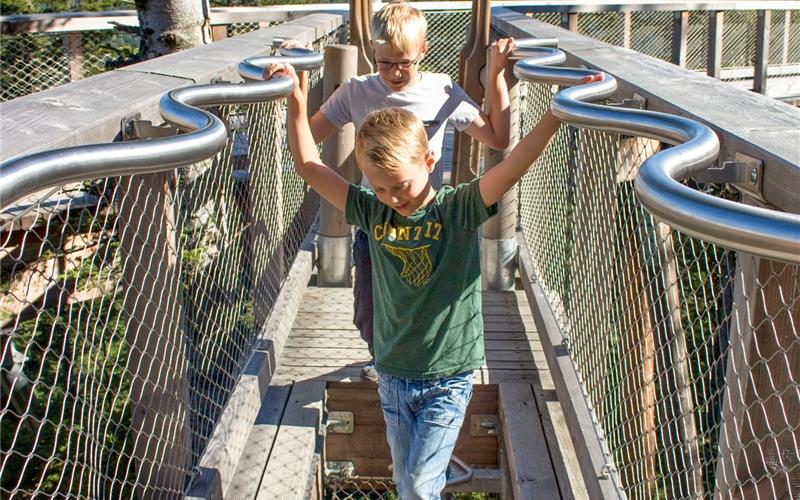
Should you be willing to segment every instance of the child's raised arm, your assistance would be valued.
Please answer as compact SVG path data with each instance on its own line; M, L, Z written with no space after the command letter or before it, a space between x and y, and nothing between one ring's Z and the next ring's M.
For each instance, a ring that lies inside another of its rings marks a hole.
M560 126L560 122L550 109L543 116L534 129L529 132L503 161L485 173L479 180L479 187L483 202L488 206L499 201L506 192L524 175L545 149ZM577 84L582 84L603 79L603 73L586 77Z
M294 80L295 84L293 92L287 99L287 127L289 147L293 157L296 171L305 181L327 201L341 210L345 209L349 186L348 182L331 169L321 162L309 125L307 114L307 104L306 95L300 87L298 76L290 65L286 65L284 71Z
M507 148L510 138L510 101L507 83L505 77L505 66L516 46L514 38L502 38L492 44L488 62L486 75L488 90L488 115L482 112L464 131L481 143L498 150Z

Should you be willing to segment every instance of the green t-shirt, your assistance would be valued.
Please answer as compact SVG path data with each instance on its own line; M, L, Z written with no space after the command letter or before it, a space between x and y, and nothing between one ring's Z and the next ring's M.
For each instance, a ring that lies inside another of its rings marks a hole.
M445 377L481 367L484 361L483 326L481 311L480 267L477 228L489 217L497 212L497 205L484 207L476 181L455 187L446 186L439 190L430 204L405 217L379 201L372 191L352 184L349 189L346 208L346 221L362 228L368 235L373 270L374 332L374 350L377 371L411 379L424 379Z

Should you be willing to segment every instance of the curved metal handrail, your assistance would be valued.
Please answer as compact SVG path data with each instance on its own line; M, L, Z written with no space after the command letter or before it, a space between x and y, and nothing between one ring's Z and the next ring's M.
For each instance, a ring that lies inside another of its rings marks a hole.
M606 74L602 80L561 90L555 95L551 107L554 114L565 123L605 132L630 134L654 139L675 145L648 158L641 166L635 179L635 190L639 199L652 215L674 228L698 238L724 247L794 264L800 264L800 216L742 204L718 198L692 189L680 182L702 172L715 161L719 152L719 141L711 128L687 118L656 112L617 108L590 103L608 98L616 92L617 82L612 76ZM543 47L526 47L525 52L535 51L535 55L519 61L514 66L514 75L526 81L567 86L574 85L587 76L602 74L597 70L543 67L564 54L560 50Z
M293 81L288 77L280 77L265 81L261 80L262 66L274 62L289 62L303 69L313 69L322 65L322 55L303 48L281 49L281 55L250 58L239 65L242 78L261 82L205 84L175 89L165 94L159 104L161 115L165 121L188 133L169 137L136 141L86 145L63 148L15 157L0 163L0 208L4 209L41 190L68 183L103 177L148 173L167 170L205 160L215 154L227 144L228 132L224 123L214 115L197 107L269 101L287 96L293 90ZM253 70L258 72L257 78L251 78Z

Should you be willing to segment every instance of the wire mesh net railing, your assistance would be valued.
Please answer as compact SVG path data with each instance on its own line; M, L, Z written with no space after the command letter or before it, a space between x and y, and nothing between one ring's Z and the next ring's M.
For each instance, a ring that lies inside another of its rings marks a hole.
M699 497L790 498L800 492L800 458L796 444L800 423L794 416L800 407L800 393L796 373L800 368L800 341L798 326L800 306L799 268L733 252L674 231L653 219L637 200L632 185L637 166L662 147L657 141L577 129L564 125L547 151L521 183L520 223L530 250L536 281L543 287L563 334L583 390L622 487L629 498L695 498ZM548 105L553 91L542 86L525 85L523 132L535 124ZM690 180L692 187L734 200L739 195L721 185L701 185Z
M613 45L623 46L665 61L670 61L672 56L673 21L680 11L629 11L614 12L581 12L577 19L577 32ZM753 80L756 61L757 10L732 10L723 12L722 32L721 79L728 81ZM777 77L800 73L796 67L800 53L800 10L774 10L771 14L768 63L774 69L769 73ZM686 43L686 67L692 70L706 72L708 61L709 20L715 11L692 10L688 12ZM553 16L548 13L537 12L528 14L542 21L557 25L561 23L560 15Z
M130 62L139 51L139 34L113 30L90 31L57 33L25 33L17 35L5 35L0 38L0 101L4 101L64 84L74 80L87 77L117 68Z
M91 180L51 190L2 214L0 229L3 295L0 301L0 433L0 496L17 498L47 495L99 498L143 496L177 496L183 492L271 312L283 282L317 212L318 200L294 171L285 140L285 106L284 102L220 107L217 112L228 125L231 136L226 149L206 161L170 172ZM316 42L317 46L341 42L341 29ZM318 70L311 78L312 86L321 82Z
M134 62L139 50L139 36L135 29L116 28L112 30L30 33L3 36L0 40L0 100L7 100L50 88L116 68ZM578 32L614 45L627 46L639 52L664 60L671 60L672 20L677 12L668 11L582 12L578 19ZM724 11L722 61L722 80L739 81L752 79L755 62L757 12L753 10ZM461 48L468 26L470 10L431 10L426 12L430 28L438 33L422 65L423 69L440 71L455 76L457 72L457 58L445 59L442 55L455 46ZM774 10L771 17L769 64L777 70L776 77L797 75L796 67L800 62L800 10ZM686 65L692 70L705 71L707 63L709 11L689 10ZM231 37L275 24L254 21L226 24L227 37ZM528 15L545 22L558 25L561 21L560 12L535 12Z

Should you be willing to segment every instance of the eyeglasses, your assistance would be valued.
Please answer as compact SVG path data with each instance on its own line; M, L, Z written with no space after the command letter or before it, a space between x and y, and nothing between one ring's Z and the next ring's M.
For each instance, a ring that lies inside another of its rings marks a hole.
M400 70L407 70L421 61L423 53L421 51L416 58L410 61L388 62L390 61L374 61L378 68L382 70L390 70L396 66Z

